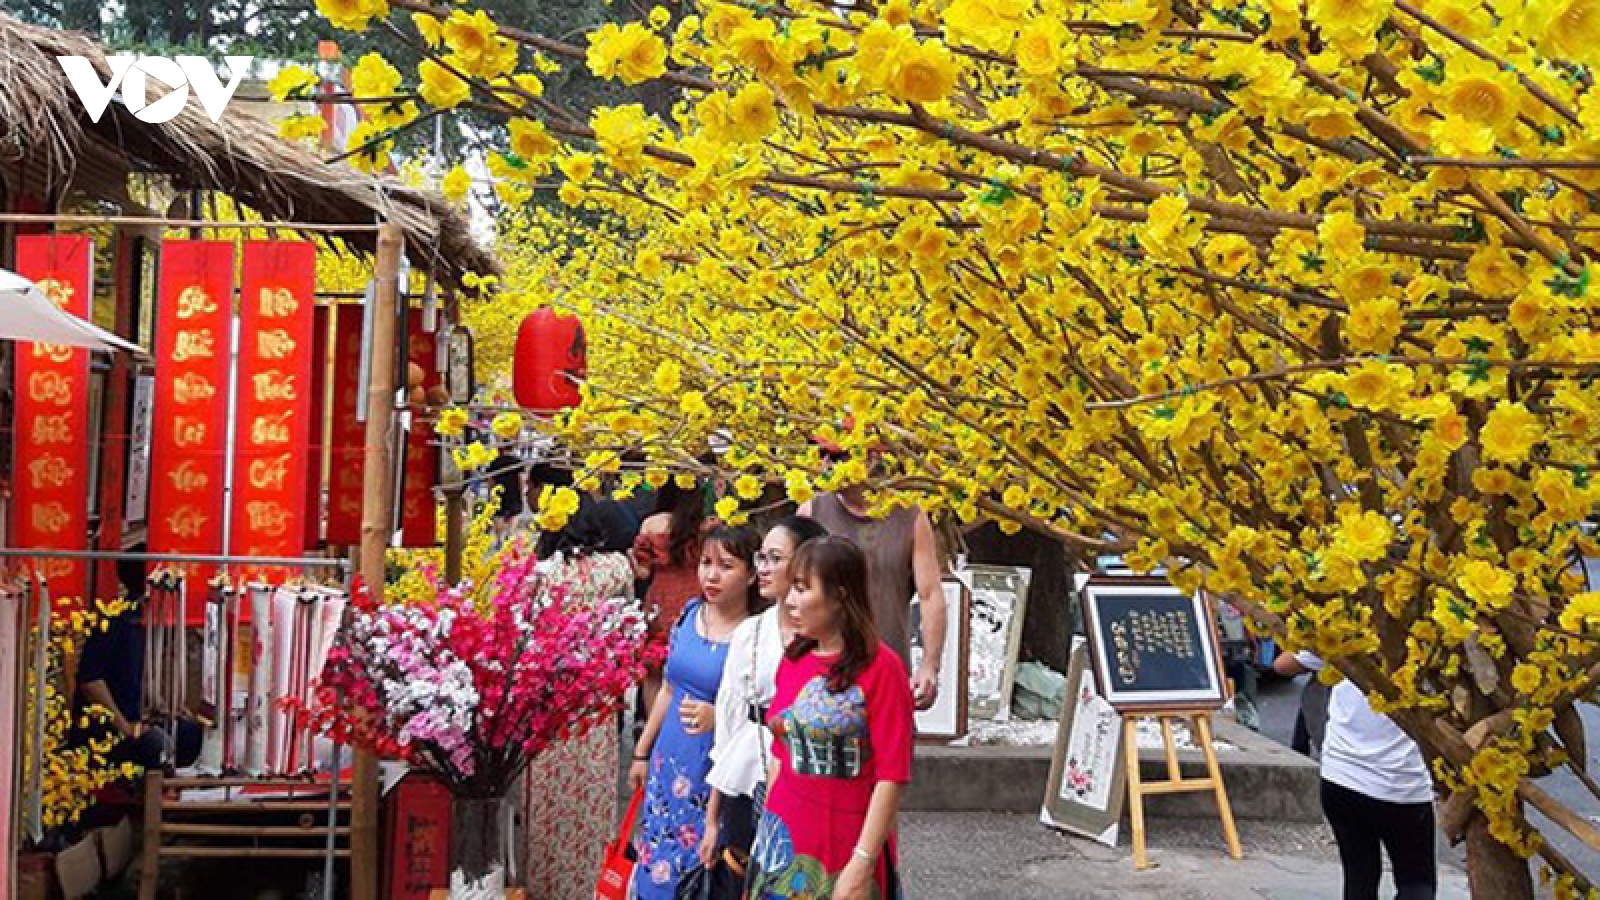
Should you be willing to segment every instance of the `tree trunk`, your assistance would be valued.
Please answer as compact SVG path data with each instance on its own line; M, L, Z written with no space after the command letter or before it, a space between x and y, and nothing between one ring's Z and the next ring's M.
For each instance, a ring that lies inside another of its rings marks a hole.
M1478 813L1469 822L1466 833L1468 878L1471 896L1483 900L1530 900L1534 897L1533 883L1528 862L1490 834L1487 820Z

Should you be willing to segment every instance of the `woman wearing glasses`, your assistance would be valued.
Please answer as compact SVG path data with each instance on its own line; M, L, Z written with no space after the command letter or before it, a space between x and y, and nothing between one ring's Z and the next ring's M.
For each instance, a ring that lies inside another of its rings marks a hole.
M705 828L699 850L702 861L709 869L720 852L737 874L743 869L753 842L759 806L764 793L771 736L764 724L766 709L774 692L776 670L795 634L795 626L783 609L792 581L790 562L801 545L828 532L815 520L802 516L790 516L772 526L755 558L758 588L769 609L739 625L730 641L729 654L716 702L715 741L712 752L712 769L706 781L714 788L707 809Z

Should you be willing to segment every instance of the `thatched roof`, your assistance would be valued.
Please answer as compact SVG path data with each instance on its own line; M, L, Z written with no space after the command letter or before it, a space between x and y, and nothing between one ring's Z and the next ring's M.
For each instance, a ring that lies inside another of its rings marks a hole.
M160 172L173 178L180 187L221 190L271 220L315 223L370 224L383 217L401 224L406 234L408 256L414 268L431 269L447 281L457 282L467 270L485 274L497 271L492 256L474 242L465 216L437 195L360 174L340 165L328 165L314 155L279 138L273 125L246 109L252 104L236 102L213 124L192 95L186 109L166 124L145 124L114 101L98 123L91 122L55 56L76 55L93 60L104 81L110 78L102 48L85 35L32 26L0 13L0 164L43 168L55 183L69 180L80 160L110 152L134 171ZM369 253L374 248L372 234L351 234L341 238Z

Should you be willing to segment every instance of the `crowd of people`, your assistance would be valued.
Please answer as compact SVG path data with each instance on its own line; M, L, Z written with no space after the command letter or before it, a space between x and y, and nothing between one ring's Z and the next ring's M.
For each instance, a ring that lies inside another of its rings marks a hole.
M656 638L665 649L664 664L640 686L641 708L627 780L643 797L633 889L639 900L674 900L690 879L710 881L705 897L765 897L894 898L899 886L894 821L911 770L914 710L936 701L943 617L929 614L922 622L924 661L915 674L907 671L909 606L915 591L937 591L942 569L931 525L921 510L901 509L883 517L871 516L860 489L824 496L765 530L719 523L709 513L712 486L673 479L639 502L587 492L565 529L540 537L540 557L605 560L608 574L625 557ZM615 736L590 736L583 747L535 765L526 786L530 888L553 898L590 896L588 852L576 854L582 862L562 863L574 850L600 847L600 829L614 821L615 805L598 800L615 760ZM531 501L548 485L569 486L569 474L540 465L529 471L525 494ZM535 503L501 504L508 531L520 530ZM501 494L524 492L506 465L495 480ZM599 809L575 815L572 797Z

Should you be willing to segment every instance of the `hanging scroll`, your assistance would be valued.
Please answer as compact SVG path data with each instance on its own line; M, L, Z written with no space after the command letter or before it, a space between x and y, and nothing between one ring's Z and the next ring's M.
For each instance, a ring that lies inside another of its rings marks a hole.
M327 540L330 545L354 545L360 542L362 502L362 468L364 444L364 425L358 420L357 409L366 396L360 384L360 360L363 335L363 308L356 305L341 305L335 311L334 362L330 436L331 440Z
M402 494L401 545L407 547L433 547L438 541L437 508L434 489L439 469L439 453L432 424L422 421L423 410L413 404L411 409L412 419L406 451ZM421 310L410 310L408 317L408 361L424 372L423 390L431 389L441 383L437 362L437 342L434 335L422 330L423 319Z
M250 241L244 244L234 442L234 473L230 554L252 557L298 557L303 547L309 433L312 413L312 326L314 302L315 246L306 242ZM283 570L245 568L245 577L281 580Z
M15 361L14 532L17 547L81 551L87 548L88 518L89 351L44 343L19 343ZM30 235L17 237L17 269L62 310L84 319L89 315L92 287L93 245L85 235ZM87 590L87 567L82 561L42 560L39 569L51 582L51 593L63 601L81 602Z
M228 371L232 349L233 244L219 241L167 241L163 247L155 344L156 374L148 544L151 552L214 555L222 552ZM195 607L187 613L191 625L203 625L202 592L195 591ZM190 569L190 574L204 579L208 573Z
M306 504L304 518L304 545L307 552L313 552L321 547L323 512L323 485L327 469L324 456L329 435L326 407L328 368L330 306L319 306L314 309L312 324L311 387L309 443L309 471L306 480Z

